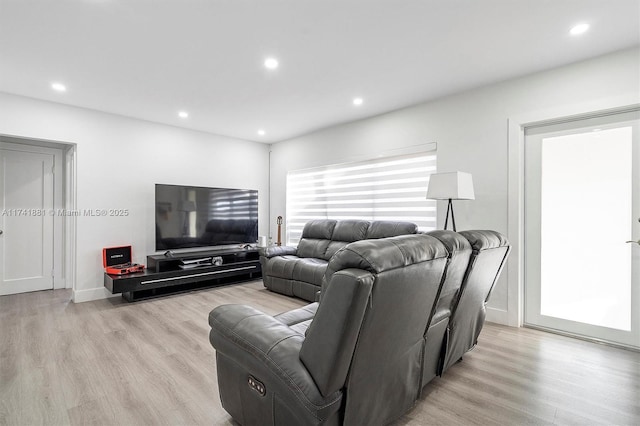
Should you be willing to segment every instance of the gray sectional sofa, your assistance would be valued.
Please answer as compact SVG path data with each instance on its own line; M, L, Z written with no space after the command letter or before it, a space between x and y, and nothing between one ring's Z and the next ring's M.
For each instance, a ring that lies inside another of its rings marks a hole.
M317 292L321 289L322 282L329 260L340 249L352 242L368 239L376 239L417 233L417 225L409 222L350 220L334 220L326 219L309 221L304 227L300 241L297 247L277 246L262 248L260 252L260 258L264 284L269 290L291 296L295 296L308 301L315 301Z
M420 397L424 386L437 374L442 374L476 344L485 319L485 306L510 251L509 243L501 234L491 231L437 232L358 241L346 245L333 254L326 267L320 302L272 317L246 305L222 305L212 310L209 316L210 341L216 350L218 382L222 406L241 425L383 425L391 423L410 409Z

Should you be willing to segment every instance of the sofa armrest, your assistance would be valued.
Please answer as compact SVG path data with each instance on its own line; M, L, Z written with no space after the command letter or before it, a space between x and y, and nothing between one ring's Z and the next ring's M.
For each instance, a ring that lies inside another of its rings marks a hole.
M276 256L293 255L297 255L297 247L287 246L271 246L267 247L260 247L259 252L260 256L263 256L267 258L271 258Z
M209 323L211 327L210 341L216 350L255 374L258 379L263 381L268 391L274 392L291 404L301 403L307 411L315 413L316 418L320 419L330 417L339 407L343 392L336 392L326 397L322 396L309 372L299 358L300 350L305 337L271 316L245 305L222 305L212 310L209 315Z

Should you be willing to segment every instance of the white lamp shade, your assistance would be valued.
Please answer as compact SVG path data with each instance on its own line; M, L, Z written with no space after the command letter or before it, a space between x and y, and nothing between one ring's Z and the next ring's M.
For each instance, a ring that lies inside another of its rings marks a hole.
M475 199L472 177L470 173L461 172L457 172L435 173L430 176L427 194L426 198L440 200L448 199L457 200L471 200Z

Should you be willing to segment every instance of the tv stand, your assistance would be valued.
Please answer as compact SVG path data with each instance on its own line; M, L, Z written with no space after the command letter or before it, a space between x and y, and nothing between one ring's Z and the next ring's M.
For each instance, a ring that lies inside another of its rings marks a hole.
M132 301L200 288L239 282L261 277L261 269L258 249L251 247L247 248L233 248L174 253L170 257L163 254L147 255L147 269L142 272L124 275L118 275L104 274L104 286L113 294L122 293L123 298L128 301ZM205 264L194 266L192 261L206 258L221 259L222 263Z

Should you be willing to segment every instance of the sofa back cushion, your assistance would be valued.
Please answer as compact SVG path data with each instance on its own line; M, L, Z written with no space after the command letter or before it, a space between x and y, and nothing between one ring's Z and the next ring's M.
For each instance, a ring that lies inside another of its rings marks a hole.
M445 278L433 318L434 322L450 316L454 305L458 299L459 293L470 259L472 251L472 247L468 240L461 235L453 231L442 230L438 230L427 233L443 242L449 253L449 261Z
M360 329L366 310L374 279L374 275L366 271L353 269L338 272L323 295L323 300L320 304L306 332L306 336L300 352L300 359L312 376L322 395L326 397L343 388Z
M376 239L408 234L416 234L418 225L409 222L393 221L340 220L323 219L321 220L313 220L306 223L297 249L297 255L301 257L322 259L329 261L334 254L349 243L366 239Z
M332 235L323 259L328 261L337 251L349 243L365 239L371 222L362 220L339 220L336 224Z
M461 235L468 240L473 250L457 302L453 308L449 327L450 333L442 368L442 373L460 358L467 351L475 346L485 320L486 312L486 304L505 264L511 249L509 242L503 235L495 231L473 230L475 231L460 231Z
M400 235L413 234L417 234L417 226L415 223L398 221L372 221L368 229L364 239L372 239L392 237Z
M300 257L324 259L332 235L337 222L336 220L326 219L320 220L313 220L306 223L303 229L301 238L297 248L297 256Z
M423 387L437 375L441 372L442 353L448 342L448 335L447 330L452 310L458 299L461 286L463 282L469 263L472 251L469 241L461 235L453 231L443 230L438 230L427 233L443 243L449 253L449 257L443 284L436 304L433 308L433 313L424 313L432 317L425 337L426 341L425 345L422 382Z

